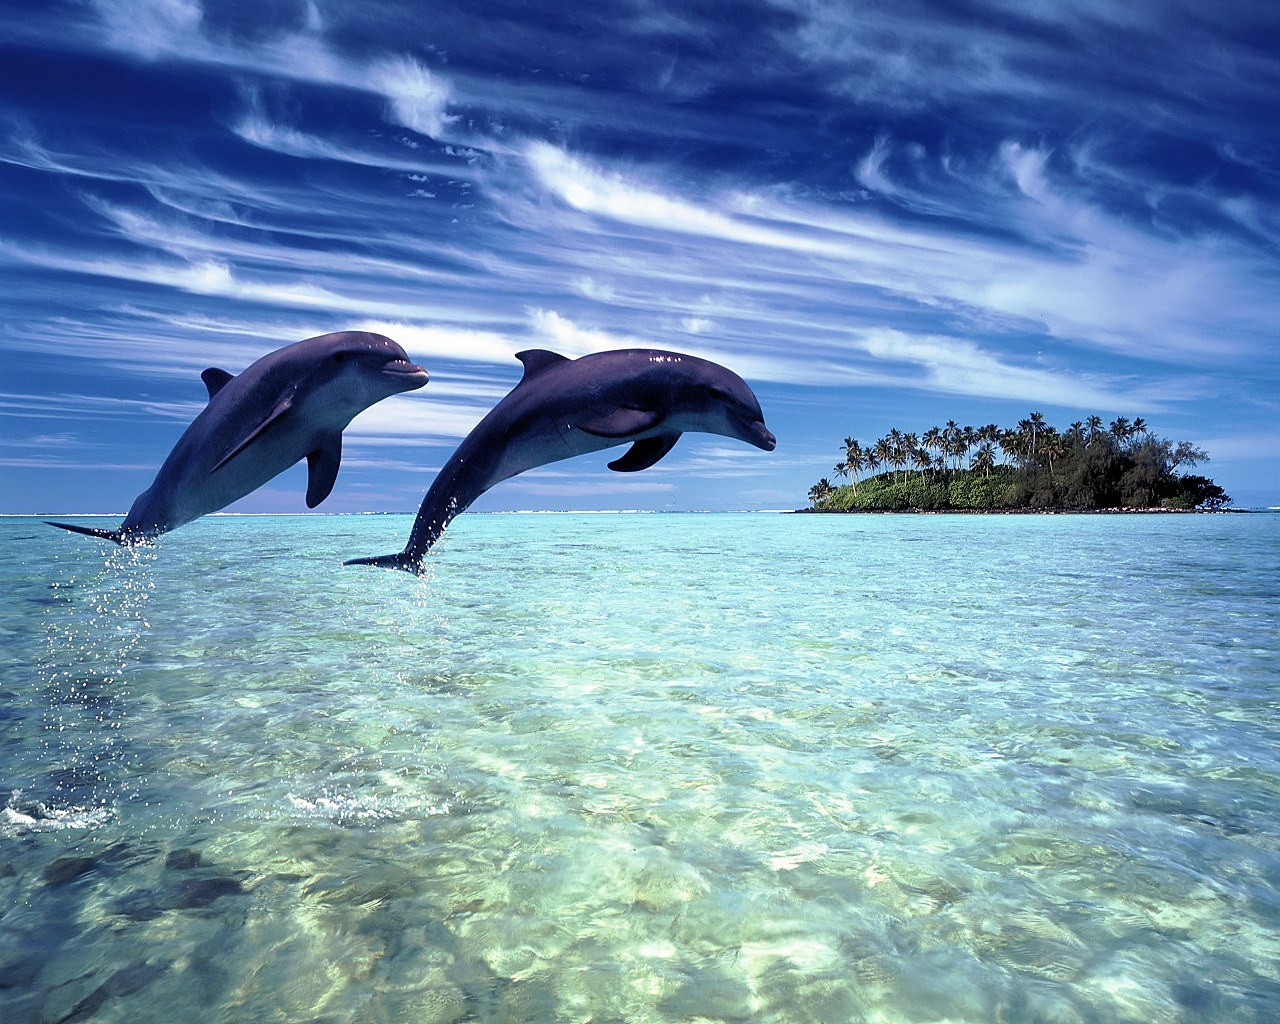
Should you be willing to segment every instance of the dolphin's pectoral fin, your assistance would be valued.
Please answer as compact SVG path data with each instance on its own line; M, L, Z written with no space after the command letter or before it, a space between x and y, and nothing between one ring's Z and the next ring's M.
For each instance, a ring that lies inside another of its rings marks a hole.
M210 367L201 372L201 378L206 386L210 401L229 382L234 379L234 375L220 368Z
M548 350L538 349L521 351L515 356L524 366L524 374L522 378L522 382L535 376L553 366L570 361L567 357Z
M624 455L608 464L609 469L619 472L634 472L649 468L662 459L674 446L681 436L680 432L676 432L636 441Z
M314 508L328 497L334 486L340 465L342 440L340 432L322 441L321 445L307 455L308 471L308 485L306 500L307 508Z
M279 402L271 412L224 456L219 461L209 472L216 472L237 455L246 449L252 442L270 426L289 412L293 404L293 395L289 394Z
M662 418L658 411L621 407L613 412L593 420L579 421L573 425L587 433L595 436L611 438L624 437L649 430L658 425Z

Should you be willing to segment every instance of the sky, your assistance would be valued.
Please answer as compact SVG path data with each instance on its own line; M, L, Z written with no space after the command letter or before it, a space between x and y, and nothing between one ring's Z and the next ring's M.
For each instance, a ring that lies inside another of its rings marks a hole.
M124 513L207 397L198 373L208 365L238 372L269 350L331 330L373 330L399 341L432 375L426 388L376 404L348 427L338 485L320 511L411 511L458 442L521 377L514 352L544 347L572 357L610 348L654 347L702 355L734 368L754 388L779 446L770 454L720 436L688 434L657 467L631 475L606 470L617 450L556 464L499 484L474 509L772 509L802 507L813 481L832 474L844 437L875 438L946 423L1012 425L1035 410L1060 427L1090 415L1144 417L1156 434L1197 444L1213 457L1203 468L1244 507L1280 504L1280 5L1189 0L599 0L591 4L393 0L0 0L0 513ZM239 511L304 511L305 466L296 467L232 507Z

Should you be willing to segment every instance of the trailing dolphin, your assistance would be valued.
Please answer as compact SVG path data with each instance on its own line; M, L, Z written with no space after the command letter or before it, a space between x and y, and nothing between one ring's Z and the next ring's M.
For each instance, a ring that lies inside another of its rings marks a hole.
M388 338L368 332L337 332L298 342L267 354L236 376L222 369L208 368L201 375L208 391L208 403L183 434L163 464L151 486L137 497L119 529L103 530L50 521L50 525L127 545L159 536L241 498L305 457L308 463L307 506L313 508L330 495L341 460L341 432L360 411L389 396L422 387L429 381L427 372L410 361L402 347Z
M699 431L737 438L766 451L774 450L776 438L765 426L760 405L750 388L737 374L713 362L683 354L657 350L630 349L601 352L573 360L546 350L523 351L516 356L524 365L523 379L467 436L435 478L422 503L404 551L389 555L349 560L346 564L374 565L422 574L424 556L453 518L470 506L475 499L499 482L536 467L630 442L630 450L607 465L617 472L635 472L652 466L670 451L684 431Z

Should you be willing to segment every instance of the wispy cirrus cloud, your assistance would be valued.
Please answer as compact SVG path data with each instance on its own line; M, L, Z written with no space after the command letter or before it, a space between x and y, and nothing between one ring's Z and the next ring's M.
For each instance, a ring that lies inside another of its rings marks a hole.
M1049 152L1006 140L985 167L965 184L978 209L988 213L999 207L1001 225L1016 227L1016 237L985 236L977 222L968 233L954 229L966 197L957 194L952 217L939 223L890 224L881 214L757 192L732 195L729 208L708 208L648 183L640 185L617 172L603 172L548 146L534 147L529 157L541 184L574 208L607 219L754 248L783 249L812 259L805 278L816 289L861 284L926 308L948 303L961 314L980 321L1002 320L1008 329L1045 331L1074 344L1109 347L1146 358L1181 359L1201 351L1206 337L1218 333L1223 300L1227 296L1235 317L1231 345L1262 344L1277 309L1271 277L1250 254L1222 239L1170 237L1123 222L1054 181L1048 169ZM883 178L883 143L874 163L877 178Z
M1095 0L1070 5L992 0L980 6L981 17L959 17L943 2L926 2L915 5L838 4L814 0L773 0L774 5L797 15L778 29L777 37L784 46L825 70L833 87L859 102L884 108L918 109L948 101L982 110L989 103L991 118L1030 114L1022 105L1051 103L1069 109L1098 102L1100 96L1140 103L1143 117L1162 120L1195 111L1205 115L1226 96L1264 93L1275 72L1262 48L1211 46L1222 31L1273 34L1278 19L1264 4L1247 10L1210 9L1191 0L1125 4ZM1080 54L1110 54L1107 62L1081 61Z
M229 262L213 259L201 259L180 263L89 257L16 247L0 240L0 261L48 270L158 286L192 294L304 311L320 311L334 317L384 317L423 320L450 314L450 307L443 305L429 305L405 295L401 300L340 292L305 279L241 275ZM478 312L465 306L466 317Z
M913 335L887 328L854 334L852 344L877 360L891 364L905 364L918 368L919 373L910 385L922 390L1105 410L1124 410L1136 407L1157 412L1171 395L1154 393L1102 375L1081 375L1065 371L1060 367L1028 367L998 356L965 339L945 336Z
M786 450L830 464L816 431L887 430L857 418L925 405L1113 409L1204 425L1214 404L1274 416L1260 396L1273 383L1280 197L1272 110L1280 82L1265 54L1267 11L1089 0L1077 5L978 0L963 19L941 0L903 6L776 0L745 13L652 0L562 15L480 3L421 18L409 0L251 5L195 0L84 0L8 32L27 68L59 75L60 89L22 89L0 109L0 185L17 213L0 226L0 265L18 284L5 299L14 393L40 394L55 353L69 356L77 392L96 374L115 392L201 397L197 370L214 363L235 371L273 347L336 328L373 329L400 340L434 375L428 388L353 424L352 443L370 477L353 481L373 495L379 445L399 464L420 444L432 462L520 378L515 351L545 346L572 356L627 345L681 349L730 365L758 388ZM742 480L769 461L742 462Z
M344 432L344 436L352 440L378 444L425 445L456 442L467 435L487 412L489 406L443 400L438 389L419 398L400 396L377 403L359 414Z
M872 382L872 375L853 367L833 353L800 359L751 353L735 346L716 347L707 339L700 339L696 342L682 341L679 346L680 351L721 363L731 363L734 369L748 380L810 385L846 384L852 381ZM583 325L553 310L531 308L529 312L531 327L547 347L574 358L591 353L622 348L671 348L659 338L617 334Z
M580 211L669 233L697 235L753 245L760 245L824 255L839 255L839 250L826 245L822 239L784 231L687 200L655 187L641 184L620 173L601 170L549 144L538 142L527 147L526 158L538 181L567 204Z
M269 120L264 114L250 110L233 122L230 127L234 134L249 144L263 149L304 160L325 160L410 173L459 175L467 172L464 164L454 165L441 162L433 163L411 159L388 152L376 152L366 147L340 143Z
M319 8L309 3L303 23L281 27L262 38L237 39L231 30L215 35L210 32L210 12L197 0L90 0L102 40L111 48L151 61L169 60L234 68L274 79L284 79L376 94L385 100L388 120L426 136L441 138L455 119L447 110L453 94L449 81L407 55L388 56L366 61L340 54L328 41Z
M58 419L70 416L76 418L127 417L142 419L156 418L176 420L193 419L205 405L203 401L175 402L134 399L112 395L99 395L68 393L35 394L6 392L0 394L0 415ZM55 435L43 435L47 438L57 438Z

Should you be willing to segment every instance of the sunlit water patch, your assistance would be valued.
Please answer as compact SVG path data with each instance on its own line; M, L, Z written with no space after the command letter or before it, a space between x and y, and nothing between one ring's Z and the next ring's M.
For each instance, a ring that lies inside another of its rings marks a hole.
M1276 517L828 517L752 515L462 516L432 555L429 577L341 567L341 558L393 549L408 532L407 517L210 518L128 553L27 520L0 520L4 601L0 615L0 1019L6 1021L778 1021L952 1022L1271 1021L1280 1002L1279 521Z

